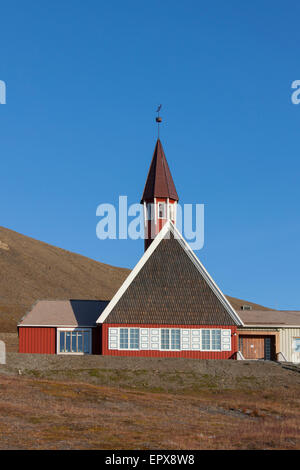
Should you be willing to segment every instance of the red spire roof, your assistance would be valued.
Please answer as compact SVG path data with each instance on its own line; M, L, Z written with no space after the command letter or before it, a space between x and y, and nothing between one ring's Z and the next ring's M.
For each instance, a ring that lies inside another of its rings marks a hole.
M162 145L160 140L158 138L155 148L153 156L147 178L141 202L152 200L157 197L168 198L178 201L179 199L177 193L166 158L164 152Z

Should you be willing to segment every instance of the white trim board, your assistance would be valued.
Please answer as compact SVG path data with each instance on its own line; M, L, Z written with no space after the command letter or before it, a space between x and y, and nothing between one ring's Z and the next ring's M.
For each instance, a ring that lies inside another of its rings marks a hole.
M225 309L236 324L238 326L244 326L243 322L231 305L220 289L208 273L202 264L183 237L170 220L168 220L162 229L152 242L141 258L112 299L103 311L96 322L98 324L104 322L112 310L123 295L129 286L160 243L166 236L169 231L173 234L175 238L181 245L196 267L219 300Z

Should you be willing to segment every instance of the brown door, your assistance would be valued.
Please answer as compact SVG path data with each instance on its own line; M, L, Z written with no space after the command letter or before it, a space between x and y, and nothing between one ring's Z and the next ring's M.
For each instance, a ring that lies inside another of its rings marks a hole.
M240 335L240 349L245 359L265 359L270 360L274 359L274 348L275 344L274 340L274 336L266 336L252 335L254 336L246 335Z

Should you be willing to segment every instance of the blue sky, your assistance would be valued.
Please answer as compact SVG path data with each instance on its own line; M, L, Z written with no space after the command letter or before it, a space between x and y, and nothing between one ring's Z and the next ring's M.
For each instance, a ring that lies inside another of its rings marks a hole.
M113 265L133 268L143 251L143 241L101 241L96 238L96 207L101 203L117 203L119 195L127 195L129 203L139 202L154 148L156 136L155 111L158 104L163 103L161 138L181 203L205 203L205 246L197 254L224 293L281 309L300 309L300 245L299 241L300 161L299 151L300 107L291 103L291 83L300 78L298 45L300 41L299 2L250 1L137 1L61 0L43 1L12 0L1 5L0 56L0 78L7 84L7 105L0 105L1 178L0 191L0 225L55 245Z

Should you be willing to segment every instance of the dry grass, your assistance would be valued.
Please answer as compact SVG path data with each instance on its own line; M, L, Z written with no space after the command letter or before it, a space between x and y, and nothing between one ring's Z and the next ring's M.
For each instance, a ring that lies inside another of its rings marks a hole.
M117 384L111 387L73 380L52 380L24 375L18 376L0 375L0 449L300 449L300 403L299 384L269 388L251 389L238 385L233 389L210 388L204 385L196 390L192 386L179 393L155 392L145 386L135 390L126 388ZM162 389L166 385L162 376L161 381Z

